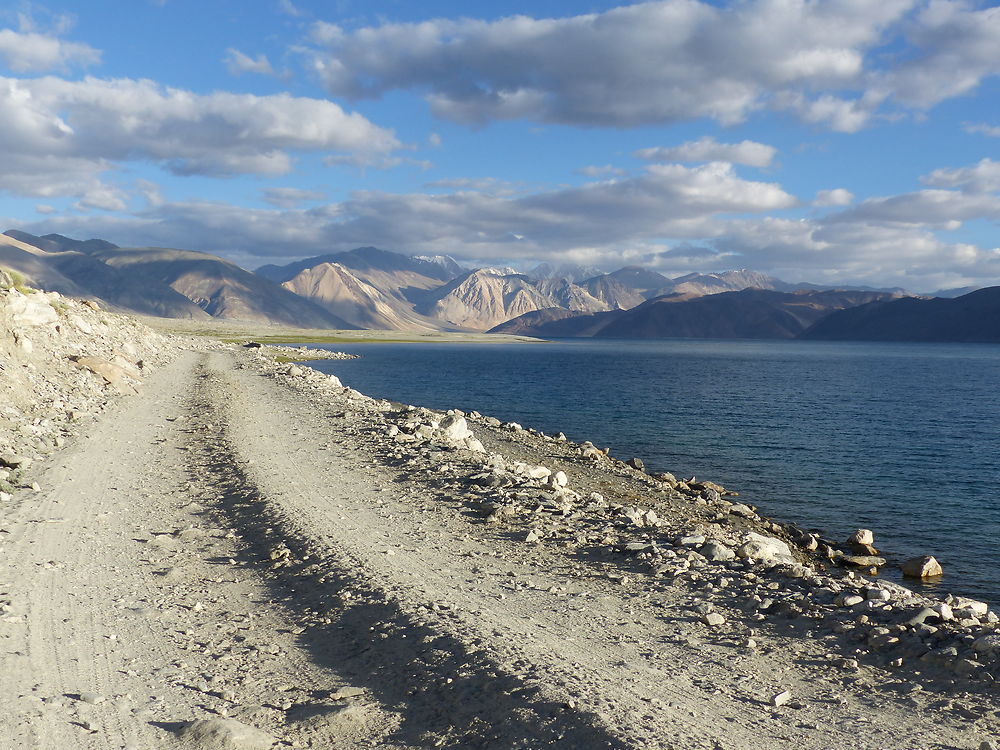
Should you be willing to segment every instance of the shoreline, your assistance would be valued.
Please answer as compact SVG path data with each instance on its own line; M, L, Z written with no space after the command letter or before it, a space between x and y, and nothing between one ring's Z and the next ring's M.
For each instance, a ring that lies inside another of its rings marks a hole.
M429 409L419 406L401 405L404 411L447 419L447 415L458 415L480 428L510 430L520 437L536 438L551 446L553 442L578 451L616 473L632 474L646 482L652 500L688 503L722 509L729 513L724 524L740 519L754 526L760 534L777 539L779 552L759 550L766 568L790 566L786 574L794 579L819 578L816 588L828 586L832 579L841 579L841 584L862 594L859 601L852 601L857 594L838 597L837 607L845 608L848 620L859 612L867 612L880 606L877 602L902 602L913 611L910 616L921 626L927 618L940 624L952 623L957 639L974 632L978 638L1000 632L1000 619L990 604L942 590L930 592L911 589L904 577L901 584L860 566L835 561L859 553L847 549L847 544L805 530L795 523L760 515L756 508L739 502L736 495L709 480L701 480L690 486L665 472L659 476L668 477L667 482L606 454L589 442L573 443L560 434L556 437L474 412ZM673 539L673 547L700 551L712 538L697 533ZM997 649L991 660L991 672L983 672L991 685L994 673L1000 673L1000 639L998 635ZM749 559L749 568L761 561L747 555L722 553L718 562ZM329 378L340 388L339 378L306 367L298 376ZM415 439L418 444L439 439L438 427L434 427ZM391 403L356 392L348 385L344 388L356 398L384 404ZM503 460L503 456L486 452L485 467L492 461ZM395 434L396 440L416 435L400 428ZM640 529L645 525L633 514L633 524ZM653 542L669 546L671 542L660 539ZM899 627L898 613L891 624ZM781 543L791 555L782 555ZM884 609L892 611L892 604L883 604ZM740 546L730 542L730 549ZM876 599L868 597L874 590Z
M518 335L439 331L417 332L372 329L348 330L311 329L276 325L272 326L217 319L197 320L135 316L142 322L155 330L175 335L204 337L226 343L242 343L250 340L272 345L306 344L315 345L386 343L536 343L544 340L538 338Z
M817 422L816 444L830 453L802 452L802 446L812 446L812 431L805 428L796 434L780 408L762 408L764 415L752 432L743 428L748 411L738 412L729 428L730 440L707 440L700 428L719 419L719 408L708 402L702 423L698 403L681 405L679 418L663 403L633 410L627 399L652 397L650 387L616 389L608 374L617 346L608 354L596 347L566 359L554 349L524 350L525 358L546 373L558 373L559 362L572 369L585 368L591 354L600 361L594 367L593 386L602 392L577 415L572 407L577 380L568 389L531 382L531 370L505 365L505 355L469 347L469 367L463 365L465 354L446 351L413 354L412 371L405 364L411 355L403 349L387 347L366 364L355 364L357 381L375 392L438 408L478 408L488 403L495 413L553 432L561 430L579 440L599 440L623 461L638 455L652 468L710 477L737 489L775 520L789 521L842 544L858 526L875 530L877 547L891 560L878 577L902 584L901 563L918 555L936 555L944 567L945 578L907 584L932 597L951 592L1000 604L998 559L987 546L988 533L979 535L959 514L937 525L925 514L909 523L909 503L924 509L930 491L946 474L944 458L916 468L911 486L900 480L900 470L909 464L908 452L893 452L884 477L872 475L869 482L858 478L869 475L878 459L862 461L852 476L851 459L862 451L845 444L830 416L837 410L831 406L825 419ZM989 522L989 489L996 486L995 472L985 459L967 463L955 454L956 439L950 449L956 470L950 479L961 488L971 475L980 480L966 505L951 505L973 512L982 502ZM774 430L773 449L741 448L743 438L761 441L761 423ZM475 382L476 367L497 368L491 386ZM653 370L661 355L632 354L627 350L622 354L650 364L643 371ZM855 433L865 425L848 415L843 429ZM919 432L914 453L933 437ZM432 374L439 358L444 368L439 380ZM985 428L981 420L969 428L970 436ZM603 421L600 414L621 416L620 424L614 419ZM808 417L800 404L794 415ZM349 373L349 369L321 368L328 371ZM649 421L663 419L662 429ZM765 360L782 354L763 353ZM773 367L756 376L767 377ZM816 397L801 402L811 406Z

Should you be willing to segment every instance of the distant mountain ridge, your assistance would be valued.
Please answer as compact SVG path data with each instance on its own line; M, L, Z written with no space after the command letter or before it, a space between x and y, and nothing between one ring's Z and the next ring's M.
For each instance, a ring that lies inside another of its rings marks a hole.
M837 312L820 321L804 334L803 338L815 340L839 340L1000 343L1000 285L977 290L955 298L939 298L925 299L908 297L889 301L882 300Z
M0 238L0 264L14 267L32 265L33 278L41 287L102 301L114 309L158 317L207 318L213 317L259 323L324 328L351 328L355 327L311 302L226 260L207 253L167 248L122 248L102 240L77 241L58 235L39 237L14 230ZM73 289L66 289L64 279L72 283ZM13 258L13 250L21 251Z
M890 294L875 292L825 291L779 292L771 290L745 289L709 295L669 294L651 299L632 309L574 316L556 315L531 315L512 320L493 328L490 332L552 337L643 338L716 338L783 339L799 337L815 323L836 310L891 298Z
M320 328L371 328L420 331L453 330L516 332L542 336L687 337L758 337L869 338L880 340L992 340L990 328L973 313L961 313L970 303L965 289L941 290L963 302L953 306L916 300L892 306L903 290L856 287L836 289L808 283L791 283L748 269L671 277L636 264L605 273L587 265L541 263L525 274L503 265L468 269L449 255L414 256L367 246L279 264L262 266L255 274L211 253L165 248L123 248L102 239L77 240L57 233L38 236L12 229L0 238L0 266L16 270L40 288L97 300L114 309L164 317L219 318ZM988 318L993 312L988 304L973 308Z

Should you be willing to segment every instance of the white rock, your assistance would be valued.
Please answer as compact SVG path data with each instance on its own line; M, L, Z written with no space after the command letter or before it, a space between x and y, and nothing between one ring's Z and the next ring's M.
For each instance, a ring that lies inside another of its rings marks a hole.
M791 691L784 691L773 696L771 700L772 705L776 707L781 707L790 701L792 696Z
M796 561L787 544L781 540L752 532L749 532L744 538L744 542L737 550L737 555L741 558L752 558L766 563L783 564L794 564Z
M468 426L466 420L463 416L459 416L448 414L440 422L438 428L444 435L448 439L454 442L459 442L474 436Z

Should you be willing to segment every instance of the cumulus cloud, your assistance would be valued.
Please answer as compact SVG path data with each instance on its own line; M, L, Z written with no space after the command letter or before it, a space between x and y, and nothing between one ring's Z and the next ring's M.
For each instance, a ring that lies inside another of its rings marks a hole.
M1000 191L1000 162L985 158L973 166L953 169L939 169L922 178L923 183L936 187L959 188L966 192L981 192Z
M469 123L519 118L589 126L635 126L708 117L726 124L738 123L756 110L770 106L779 94L789 95L803 114L818 120L827 115L841 127L857 127L842 105L824 99L812 100L812 92L830 90L852 93L864 87L866 54L885 42L885 30L902 21L914 0L811 2L804 0L750 0L724 7L696 0L666 0L625 6L604 12L554 19L514 16L493 21L444 19L408 24L386 24L349 31L331 24L315 24L312 38L321 49L311 57L311 65L332 94L354 98L376 97L395 89L423 89L438 116Z
M123 211L127 209L126 195L121 189L101 183L89 187L74 205L74 207L81 210L94 209L108 211Z
M854 195L848 190L840 188L829 190L822 190L818 191L812 205L819 207L850 205L854 199Z
M721 5L703 0L659 0L563 18L506 17L494 21L440 19L414 23L389 23L351 30L320 21L312 26L310 66L334 95L358 99L402 89L423 91L437 116L466 123L519 119L587 126L629 127L709 118L725 124L739 123L758 110L768 108L790 111L806 122L843 132L854 132L894 108L927 109L948 98L970 93L986 78L1000 74L1000 7L983 7L969 0L834 0L830 2L755 0Z
M304 203L324 200L326 196L323 192L287 187L265 188L262 192L264 201L271 205L283 208L292 208Z
M227 68L233 75L240 75L244 73L253 73L265 75L274 75L275 71L265 54L259 54L255 59L237 49L233 48L229 48L224 59Z
M1000 7L980 7L964 0L929 0L908 27L907 37L910 45L910 53L902 64L886 73L881 84L903 103L920 108L930 107L946 99L969 93L977 87L985 77L1000 75Z
M1000 219L1000 196L986 193L934 189L913 192L894 196L869 199L825 220L830 224L855 223L907 225L948 229L957 229L963 222L976 219Z
M87 66L99 64L101 57L100 51L84 43L72 42L59 38L69 25L68 17L60 17L51 31L39 31L29 17L22 15L20 19L20 30L16 31L9 28L0 29L0 65L16 73L37 73L68 69L74 66Z
M195 202L154 204L135 214L129 224L120 217L59 217L52 226L96 236L112 231L126 243L159 244L272 256L279 253L299 256L369 244L418 252L439 252L461 248L465 256L484 259L502 257L532 258L567 252L588 255L621 252L622 245L644 247L653 238L669 236L695 238L713 234L715 217L778 210L794 206L797 200L772 183L743 180L729 165L714 163L700 166L652 165L645 174L623 180L598 182L579 187L516 195L468 190L442 194L401 194L359 190L343 202L304 209L251 209L220 203Z
M402 146L393 134L356 113L347 113L333 102L287 95L258 96L220 92L205 95L161 86L149 80L85 78L77 82L54 77L23 79L0 77L0 105L7 114L0 121L0 139L8 153L0 179L0 189L23 195L83 195L82 188L117 163L138 160L154 162L180 175L284 174L290 170L294 151L345 152L355 156L382 156Z
M705 136L697 140L686 142L676 147L655 147L640 149L633 154L638 158L651 161L666 162L676 161L681 162L697 162L720 161L759 167L765 167L771 164L777 152L776 148L758 142L747 140L732 144L720 143L710 136Z

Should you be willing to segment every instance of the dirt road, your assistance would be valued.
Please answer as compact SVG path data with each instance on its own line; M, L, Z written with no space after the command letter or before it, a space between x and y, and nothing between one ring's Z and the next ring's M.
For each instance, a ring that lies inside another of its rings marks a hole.
M977 748L999 725L995 695L953 692L945 701L913 681L874 669L844 674L829 669L822 644L806 630L755 630L743 624L713 631L690 611L706 592L649 583L553 545L541 548L471 513L464 499L441 483L414 480L415 467L432 474L436 463L416 467L392 450L380 424L351 397L307 392L256 371L251 358L220 352L183 354L146 384L142 393L119 402L81 439L57 455L34 478L42 489L20 494L0 525L0 748L267 748L271 740L248 731L245 737L184 733L191 720L228 717L267 733L277 747L700 748Z

